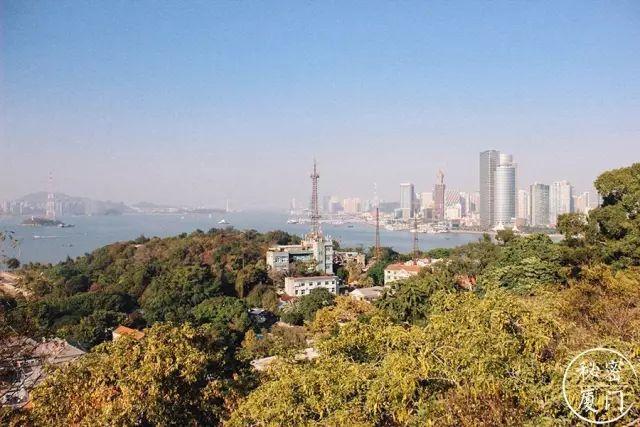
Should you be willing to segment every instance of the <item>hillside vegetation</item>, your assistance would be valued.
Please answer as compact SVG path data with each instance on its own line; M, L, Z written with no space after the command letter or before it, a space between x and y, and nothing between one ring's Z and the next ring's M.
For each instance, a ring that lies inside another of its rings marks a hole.
M295 239L285 234L212 230L169 239L154 239L110 245L84 257L52 266L29 265L22 269L26 283L37 297L31 301L7 301L4 316L23 333L56 334L94 346L106 339L102 331L120 322L148 327L142 342L127 339L100 344L75 364L52 374L35 390L32 410L10 414L10 423L33 425L225 425L236 426L318 425L383 426L420 425L454 426L535 425L575 425L577 420L565 404L561 393L562 376L570 359L590 347L613 347L640 367L640 163L604 173L594 183L604 202L586 218L576 214L563 215L558 223L565 240L556 244L544 235L519 236L501 231L494 243L488 237L443 253L444 260L409 280L396 283L373 305L341 297L331 300L317 296L302 305L315 307L303 316L304 329L259 331L245 318L247 305L272 304L277 278L270 277L263 263L265 247L273 241L284 243ZM280 355L270 370L259 374L247 368L252 356ZM308 362L295 356L310 337L320 356ZM629 421L640 417L638 405L628 415Z

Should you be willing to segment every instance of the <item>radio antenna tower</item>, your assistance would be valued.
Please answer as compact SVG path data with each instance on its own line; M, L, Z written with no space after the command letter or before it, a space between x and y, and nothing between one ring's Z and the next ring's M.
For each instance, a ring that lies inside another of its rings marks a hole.
M53 191L53 177L50 171L48 179L48 190L46 208L46 213L45 215L47 219L54 220L56 216L55 207L55 197Z
M413 232L413 261L414 265L417 265L418 256L419 256L418 235L417 221L417 217L414 213Z
M375 237L375 256L376 260L380 260L381 252L380 241L379 220L379 208L380 207L376 206L375 215L376 228Z
M320 217L318 203L318 183L319 175L317 172L317 168L316 161L314 158L313 172L310 176L312 180L312 188L311 211L310 215L311 225L311 232L314 238L320 235L319 221Z

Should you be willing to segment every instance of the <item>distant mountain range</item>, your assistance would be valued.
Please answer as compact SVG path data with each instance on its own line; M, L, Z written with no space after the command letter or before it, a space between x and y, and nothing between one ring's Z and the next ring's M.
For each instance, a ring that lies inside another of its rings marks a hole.
M94 200L86 197L78 197L72 196L62 193L54 193L56 208L59 214L80 215L116 215L135 212L136 211L122 202ZM47 197L47 192L42 191L23 196L23 197L14 201L23 205L23 210L33 214L46 211Z
M130 213L193 213L204 214L224 212L226 210L222 209L180 207L168 205L157 204L149 202L140 202L129 206L122 202L105 201L97 200L85 197L78 197L72 196L62 193L54 193L56 209L57 215L118 215ZM47 192L42 191L29 194L13 201L10 213L15 214L38 216L44 215L46 211L47 199Z

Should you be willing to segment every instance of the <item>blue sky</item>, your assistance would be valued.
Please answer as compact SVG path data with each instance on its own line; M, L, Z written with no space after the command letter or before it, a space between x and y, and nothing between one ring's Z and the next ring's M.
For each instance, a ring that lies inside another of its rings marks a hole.
M320 165L322 194L371 197L374 181L384 199L398 199L400 182L413 181L418 191L430 191L438 168L443 168L449 188L477 190L478 151L491 148L513 153L519 166L521 188L534 181L570 180L580 190L587 189L599 171L640 161L640 2L551 1L547 2L273 1L160 2L135 1L84 2L3 0L0 9L0 200L44 188L48 171L54 171L57 189L68 193L133 202L141 200L219 206L226 197L245 207L286 206L289 198L308 199L310 163L315 155Z

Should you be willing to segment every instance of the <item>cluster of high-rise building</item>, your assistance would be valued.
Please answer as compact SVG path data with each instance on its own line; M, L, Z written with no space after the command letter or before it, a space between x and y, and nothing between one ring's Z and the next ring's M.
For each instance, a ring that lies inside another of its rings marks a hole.
M494 150L487 150L480 153L479 160L480 215L479 224L483 229L492 229L511 228L524 226L539 227L555 227L558 215L574 212L587 213L591 208L591 201L588 191L575 196L573 187L568 181L564 180L554 182L550 185L536 182L530 185L528 190L517 190L517 165L513 160L513 156Z

